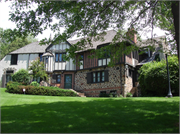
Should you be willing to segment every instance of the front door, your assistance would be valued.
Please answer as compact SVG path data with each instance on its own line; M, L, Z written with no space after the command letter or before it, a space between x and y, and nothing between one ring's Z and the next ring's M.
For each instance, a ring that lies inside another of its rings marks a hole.
M72 75L70 74L65 74L64 88L67 89L72 89Z

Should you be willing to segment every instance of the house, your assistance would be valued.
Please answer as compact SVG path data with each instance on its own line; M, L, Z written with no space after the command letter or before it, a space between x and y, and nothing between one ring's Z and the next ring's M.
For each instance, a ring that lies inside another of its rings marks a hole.
M67 54L66 49L77 43L81 39L73 40L69 40L65 42L60 42L57 44L44 45L40 46L38 42L32 43L17 50L12 52L3 58L0 62L1 67L0 71L0 77L2 78L3 88L6 84L11 78L10 74L14 73L21 68L27 69L31 61L36 59L38 56L43 61L45 65L45 69L49 77L49 84L55 86L66 89L73 89L79 92L83 92L87 96L97 97L101 93L110 93L121 94L126 95L126 93L130 92L137 95L137 91L135 91L136 84L138 76L138 69L144 64L151 61L157 59L159 54L159 59L165 58L164 54L160 51L160 47L158 45L161 40L160 38L156 38L155 46L156 50L153 52L148 49L147 46L150 42L145 41L141 42L137 42L136 36L135 32L131 35L131 30L126 33L131 37L128 39L119 37L119 42L125 42L126 45L139 45L144 51L144 49L148 50L143 53L145 54L139 55L140 51L134 51L127 55L124 54L117 62L114 67L109 67L108 64L110 61L110 57L106 53L106 57L99 59L95 58L91 59L87 56L94 54L89 50L96 49L100 49L100 48L110 44L116 34L116 30L109 30L105 36L104 35L104 40L97 40L99 41L92 40L92 46L83 50L77 52L76 62L79 56L81 57L80 61L81 65L79 65L77 61L74 65L72 58L70 61L66 61L63 57ZM161 47L166 45L163 42Z
M44 63L45 63L45 67L46 71L51 79L50 79L49 83L54 86L56 86L62 88L69 89L73 89L74 87L74 74L76 70L76 68L75 64L74 64L72 59L69 60L71 61L64 61L66 60L62 57L67 54L66 52L66 48L72 47L70 43L66 41L67 42L62 42L58 44L52 44L48 46L45 50L45 53L42 55Z
M42 61L42 54L44 53L47 46L48 45L44 45L40 46L38 41L33 43L31 43L25 46L10 53L3 58L0 62L0 76L2 83L2 87L5 87L7 82L11 80L12 80L11 75L20 69L28 69L28 68L32 61L40 57Z
M104 46L105 45L109 45L116 34L116 31L112 30L109 31L107 31L107 33L104 37L104 41L92 41L93 46L90 48L83 51L78 52L77 58L78 56L82 57L80 62L82 63L79 67L77 63L76 63L75 84L75 90L80 92L84 92L86 96L92 96L97 97L101 93L108 93L125 94L130 91L135 83L135 75L136 77L135 67L138 62L138 52L135 52L128 55L123 55L119 60L114 67L108 67L108 63L110 62L110 58L107 56L106 58L100 59L93 58L93 59L88 58L88 56L94 54L89 51L92 49L98 49ZM121 38L120 41L124 41L128 45L134 45L135 38L133 36L133 40L129 40ZM127 68L130 73L128 75L130 77L125 77L127 76ZM77 42L79 40L75 40L72 44Z

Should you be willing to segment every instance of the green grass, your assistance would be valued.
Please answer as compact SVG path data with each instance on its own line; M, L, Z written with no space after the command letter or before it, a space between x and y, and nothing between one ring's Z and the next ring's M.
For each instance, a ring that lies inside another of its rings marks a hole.
M0 100L1 110L1 132L4 133L179 133L179 97L168 98L162 97L151 97L117 98L91 98L69 97L47 96L34 95L12 94L5 92L5 88L0 88L0 93L1 102Z

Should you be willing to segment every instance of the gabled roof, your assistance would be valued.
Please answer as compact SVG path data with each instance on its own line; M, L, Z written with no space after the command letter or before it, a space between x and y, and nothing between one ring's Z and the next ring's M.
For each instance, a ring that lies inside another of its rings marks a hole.
M91 41L92 45L91 47L90 44L85 44L85 47L87 47L83 50L77 52L82 52L87 50L96 49L97 49L97 46L104 44L106 44L111 43L114 37L117 33L115 30L108 30L110 31L106 31L106 35L104 35L104 40L94 40L96 39L92 38L92 43ZM81 38L80 39L72 40L68 40L68 41L71 45L75 44L79 41L82 41L80 40L84 38ZM128 41L129 43L134 44L133 42L127 39L125 39L122 37L117 40L121 42L124 41ZM87 39L87 37L85 38L83 39Z
M44 53L46 48L47 48L48 45L39 45L39 42L34 42L32 43L31 43L25 46L10 53L8 54L19 54L34 53Z

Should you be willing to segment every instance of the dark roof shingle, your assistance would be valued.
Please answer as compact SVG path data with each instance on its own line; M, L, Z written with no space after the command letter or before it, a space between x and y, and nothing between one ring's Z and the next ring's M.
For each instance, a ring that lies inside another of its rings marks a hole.
M12 52L9 54L18 54L33 53L44 53L46 48L47 48L48 45L39 45L39 42L34 42L32 43L31 43L27 45Z

